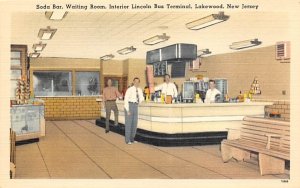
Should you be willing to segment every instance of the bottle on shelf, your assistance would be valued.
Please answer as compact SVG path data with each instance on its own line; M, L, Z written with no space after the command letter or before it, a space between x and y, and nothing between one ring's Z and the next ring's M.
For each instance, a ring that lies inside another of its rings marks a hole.
M228 94L226 94L224 100L225 102L229 102L229 98Z
M237 98L238 102L244 102L244 95L242 95L242 91L240 91L240 93Z
M248 98L248 93L246 92L245 91L243 95L244 101Z
M162 93L161 96L161 103L165 103L165 94Z

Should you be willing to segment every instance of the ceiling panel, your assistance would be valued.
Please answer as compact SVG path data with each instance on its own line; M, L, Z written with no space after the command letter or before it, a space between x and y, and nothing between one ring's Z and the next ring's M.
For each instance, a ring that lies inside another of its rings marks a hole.
M32 52L31 46L40 41L37 36L40 28L45 28L48 26L58 29L53 38L48 41L42 41L48 44L41 54L41 57L61 57L84 58L98 58L109 53L113 53L116 59L137 58L145 58L146 51L177 43L190 43L197 44L199 49L204 48L208 48L215 54L233 52L228 46L233 42L255 38L259 38L263 43L259 47L271 45L278 41L285 40L289 40L288 35L288 15L280 12L235 12L225 13L231 16L228 21L203 29L197 31L189 30L184 25L189 22L216 12L173 12L69 12L67 16L61 21L56 21L48 20L42 12L16 12L12 14L12 26L11 40L13 44L27 44L29 48L29 52ZM171 38L167 41L153 46L144 45L142 41L155 35L165 33ZM125 47L134 45L138 50L128 55L120 55L115 52Z

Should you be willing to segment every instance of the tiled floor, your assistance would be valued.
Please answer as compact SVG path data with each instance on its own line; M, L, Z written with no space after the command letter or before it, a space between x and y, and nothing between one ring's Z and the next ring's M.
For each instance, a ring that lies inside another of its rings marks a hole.
M219 145L187 147L158 147L141 143L130 145L124 144L124 137L118 134L112 132L105 134L103 129L94 125L95 121L76 120L78 121L50 121L46 122L46 137L41 138L39 142L30 144L17 146L16 178L61 178L65 179L70 178L85 179L92 178L107 179L111 178L116 179L122 179L126 178L137 179L143 178L152 179L224 179L253 179L260 178L272 179L277 178L282 179L289 178L289 174L260 176L257 165L243 162L243 163L232 162L226 163L222 162Z

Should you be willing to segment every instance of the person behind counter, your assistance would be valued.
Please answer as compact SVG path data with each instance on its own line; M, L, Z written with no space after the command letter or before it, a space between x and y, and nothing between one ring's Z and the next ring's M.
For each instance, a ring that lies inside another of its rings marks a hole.
M214 103L215 101L216 95L220 94L219 95L222 93L217 89L215 87L215 80L209 80L209 88L211 88L207 90L205 100L204 102L207 103Z
M148 86L145 86L144 91L143 92L145 101L149 100L150 92L150 90Z
M155 90L156 91L161 90L161 93L166 96L169 95L173 96L172 97L172 98L176 98L178 94L178 92L175 84L171 82L170 81L170 75L168 74L167 73L164 77L164 81L165 81L164 83L159 85L154 88Z
M136 134L138 119L138 104L142 102L144 100L143 93L141 88L139 88L140 79L136 77L135 79L134 77L133 83L134 85L127 89L124 99L125 119L125 141L127 144L131 144L135 142L134 138Z
M104 106L106 113L106 128L105 133L108 133L109 131L109 121L111 113L111 110L113 110L115 118L115 124L113 125L117 126L118 124L118 109L116 103L116 99L119 98L117 97L122 98L122 96L118 90L118 89L112 86L112 80L110 79L108 79L107 84L107 88L106 86L103 90L103 101L105 105Z

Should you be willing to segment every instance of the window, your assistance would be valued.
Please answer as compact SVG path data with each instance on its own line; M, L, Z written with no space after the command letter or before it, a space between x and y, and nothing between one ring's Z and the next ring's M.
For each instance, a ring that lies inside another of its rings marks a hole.
M21 69L21 51L11 51L11 66L19 66Z
M20 59L21 57L21 52L19 51L12 51L11 54L11 59Z
M11 59L11 66L21 66L21 62L20 59Z
M11 79L20 79L21 77L21 70L13 69L15 70L11 70Z
M72 73L67 71L37 71L33 72L33 85L35 96L71 96L72 94Z
M13 99L15 98L15 94L17 87L18 79L21 79L22 73L21 68L22 70L21 63L21 51L11 51L11 91L10 95L11 99Z
M76 96L88 96L99 95L100 91L99 83L99 72L76 72Z

